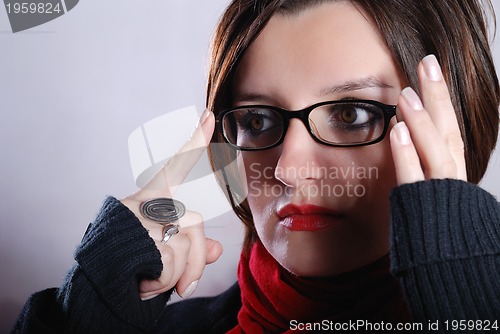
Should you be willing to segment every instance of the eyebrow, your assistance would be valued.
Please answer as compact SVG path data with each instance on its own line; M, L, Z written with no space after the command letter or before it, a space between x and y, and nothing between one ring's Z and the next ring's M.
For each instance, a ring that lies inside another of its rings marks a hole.
M319 91L317 95L320 96L328 95L336 93L343 93L370 88L382 88L384 89L393 88L393 86L383 82L375 77L372 76L360 79L347 81L339 85L335 85Z
M394 88L393 86L383 82L374 76L369 77L346 81L341 84L322 89L318 91L316 95L320 97L327 95L343 93L370 88L380 88L387 89ZM257 93L250 93L245 93L234 95L234 102L258 102L267 103L272 102L273 98L269 95Z
M256 93L241 93L243 94L238 94L234 97L233 101L234 103L243 102L247 102L254 103L252 102L270 103L273 99L268 95Z

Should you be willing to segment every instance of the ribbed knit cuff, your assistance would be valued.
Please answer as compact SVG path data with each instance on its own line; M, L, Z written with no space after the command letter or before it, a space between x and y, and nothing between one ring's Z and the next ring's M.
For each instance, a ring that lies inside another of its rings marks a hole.
M105 202L97 218L89 227L80 245L75 252L75 258L81 271L97 294L101 301L111 313L125 322L142 329L150 327L164 308L169 296L165 294L148 301L142 301L139 297L138 284L141 279L155 279L160 276L162 269L161 255L146 230L131 211L119 201L112 197L108 197Z
M391 195L391 213L392 243L391 247L392 263L392 270L395 275L409 268L425 264L435 263L455 259L466 259L477 256L500 254L500 208L494 197L476 185L457 180L431 180L403 185L394 189Z

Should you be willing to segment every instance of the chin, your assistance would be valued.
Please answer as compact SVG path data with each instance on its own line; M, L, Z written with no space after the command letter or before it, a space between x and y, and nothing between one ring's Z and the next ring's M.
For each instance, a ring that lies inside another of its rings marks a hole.
M281 265L281 266L294 275L302 277L329 277L338 275L353 271L369 264L386 254L383 252L379 253L375 252L370 255L366 254L357 254L357 256L348 252L343 252L341 256L333 256L332 253L325 252L317 253L309 253L301 251L300 254L290 254L285 258L278 261Z
M334 261L329 261L327 262L310 259L311 260L293 261L282 261L281 266L291 273L296 276L305 277L320 277L333 276L347 272L355 268L350 268L345 264L337 263ZM348 263L351 265L353 263Z
M322 277L333 276L340 273L341 272L337 273L335 271L327 270L329 269L319 267L313 268L307 268L299 267L295 268L293 267L287 268L289 267L283 267L292 274L296 276L303 277Z

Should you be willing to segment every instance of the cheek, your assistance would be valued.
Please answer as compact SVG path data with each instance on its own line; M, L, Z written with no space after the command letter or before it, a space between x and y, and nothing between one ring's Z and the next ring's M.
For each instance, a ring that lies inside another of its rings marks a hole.
M390 190L396 185L395 173L389 141L384 139L382 142L369 146L361 147L353 149L338 150L334 156L335 157L323 162L329 173L324 182L328 184L328 187L322 187L323 203L327 203L339 210L351 212L355 216L361 216L365 217L365 213L370 214L376 212L385 214L388 209L388 198Z
M388 137L381 142L370 147L365 148L363 153L358 157L357 161L363 173L359 175L356 182L359 182L365 192L363 198L359 198L363 204L356 202L353 206L363 206L364 211L368 214L376 212L384 223L388 218L382 219L382 216L387 216L389 211L389 194L392 188L397 184L390 146Z
M242 152L239 162L245 173L245 179L240 180L246 184L247 190L247 199L257 230L260 230L266 226L272 225L267 223L273 221L275 211L276 203L279 198L285 194L286 188L275 178L274 173L279 156L279 149L273 149L271 150L256 152ZM258 234L262 235L263 231L259 231Z
M375 184L379 187L390 189L396 185L396 179L389 138L387 135L383 141L373 146L372 149L367 151L365 156L366 158L363 164L373 171L370 175L369 180L371 184ZM377 191L373 186L371 190Z
M272 184L276 184L277 181L274 174L279 155L278 150L268 150L270 151L250 152L242 152L239 159L238 158L239 169L244 171L244 177L241 182L245 182L248 188L248 197L261 197L262 191L259 187L263 187Z

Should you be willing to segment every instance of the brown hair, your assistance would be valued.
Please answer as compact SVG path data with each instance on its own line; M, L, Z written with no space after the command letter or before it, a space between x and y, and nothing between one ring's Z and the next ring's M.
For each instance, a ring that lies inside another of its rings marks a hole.
M490 0L485 0L484 7L479 0L449 0L445 1L425 0L350 0L354 4L370 14L409 85L418 92L419 87L416 69L421 59L428 54L435 54L442 67L444 76L449 88L464 143L468 182L478 183L484 174L497 139L499 120L498 108L500 101L500 90L490 50L486 8L490 9L494 23L495 19ZM211 64L207 89L207 107L216 114L232 105L231 88L234 73L243 54L274 14L293 15L313 6L339 0L233 0L221 18L214 37ZM230 200L237 215L247 226L244 249L248 249L257 237L253 223L252 216L246 200L239 204L235 203L229 184L236 184L227 178L238 178L228 173L222 173L219 181ZM220 145L211 147L209 153L214 170L219 170L235 159L235 152ZM214 135L212 143L225 142L219 129Z

